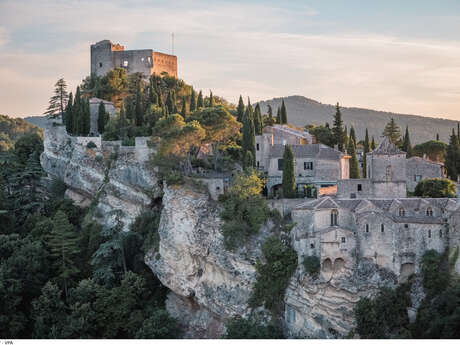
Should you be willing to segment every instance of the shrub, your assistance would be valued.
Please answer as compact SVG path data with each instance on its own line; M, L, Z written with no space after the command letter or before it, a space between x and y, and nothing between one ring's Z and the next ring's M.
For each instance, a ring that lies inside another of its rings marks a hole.
M447 197L452 198L450 197L455 197L456 193L456 187L455 183L450 180L446 178L433 178L431 179L424 179L420 181L417 185L415 189L414 195L419 197L442 198Z
M281 329L271 324L267 325L263 325L255 320L242 318L240 317L235 317L226 323L226 332L223 336L224 339L279 339L283 338L283 335Z
M135 138L133 137L126 137L122 139L122 146L135 146Z
M89 141L86 146L88 149L92 149L97 147L97 146L93 141Z
M153 315L144 321L141 328L137 331L136 336L137 339L177 339L180 334L180 329L176 319L172 318L166 310L162 309L154 310Z
M256 264L256 281L249 300L249 305L252 307L263 306L275 313L279 313L284 299L284 294L290 279L297 266L297 252L277 238L273 236L266 239L262 246L262 253L265 260L264 262L258 260Z
M59 199L64 197L65 192L67 188L66 184L60 179L54 178L51 183L50 187L50 191L51 195L55 198L59 198Z
M305 256L303 259L303 265L305 269L306 272L311 276L316 279L318 276L320 272L320 267L321 267L320 263L320 259L315 255L311 256Z
M158 229L160 218L160 212L158 211L149 210L140 214L131 225L131 231L138 233L143 239L143 248L145 252L153 248L157 252L159 249L160 238L158 233Z

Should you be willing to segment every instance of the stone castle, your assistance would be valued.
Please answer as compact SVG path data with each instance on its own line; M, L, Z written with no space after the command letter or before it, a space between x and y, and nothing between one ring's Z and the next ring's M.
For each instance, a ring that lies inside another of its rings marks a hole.
M125 50L123 46L117 43L115 44L108 40L103 40L91 45L91 73L100 76L104 75L112 69L120 67L126 69L127 73L141 73L147 77L155 73L159 75L165 72L169 75L177 78L177 56L158 52L151 49L131 50Z

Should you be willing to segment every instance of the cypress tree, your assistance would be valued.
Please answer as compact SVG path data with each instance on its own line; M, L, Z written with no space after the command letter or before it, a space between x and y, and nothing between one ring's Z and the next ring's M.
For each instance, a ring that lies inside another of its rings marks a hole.
M121 105L119 118L118 125L118 132L120 139L124 139L126 135L127 120L126 117L125 109L123 105Z
M105 125L108 118L103 101L101 101L99 105L98 112L98 130L101 135L104 131Z
M338 145L338 149L343 152L344 152L346 141L346 133L343 128L343 124L339 103L337 103L336 106L336 114L334 115L334 119L332 131L334 139L334 145Z
M363 167L362 172L363 178L367 178L367 153L370 152L370 144L369 140L368 129L366 128L364 143L363 156Z
M262 121L262 117L260 107L260 106L257 102L257 104L254 111L254 118L255 134L257 135L261 135L262 133L263 124Z
M212 91L210 91L209 102L209 107L214 107L215 105L215 104Z
M156 92L158 100L158 105L159 107L163 107L164 105L162 98L162 95L161 90L158 86L156 89Z
M355 143L354 142L351 136L350 135L349 144L347 150L349 155L351 155L351 158L349 164L349 178L352 179L358 179L360 178L358 162L356 155Z
M80 131L81 113L81 98L80 89L78 86L77 88L74 100L74 104L72 108L72 122L73 120L72 127L72 134L75 135L80 135Z
M197 106L196 103L196 94L194 89L192 89L190 103L189 109L190 113L194 112L195 111Z
M281 124L282 123L281 118L281 111L279 106L277 109L276 123L279 124Z
M136 126L143 126L144 120L144 115L142 101L140 86L140 83L139 83L137 88L135 106L135 122Z
M184 95L182 98L182 104L181 115L184 119L186 116L186 98Z
M178 113L177 107L177 103L176 94L174 90L171 91L172 97L172 102L173 108L172 106L173 110L172 113Z
M440 140L439 133L437 133L436 136L436 141L439 141Z
M243 118L245 109L244 103L241 94L240 96L237 109L237 119L239 122L243 122Z
M457 164L459 155L459 150L458 139L455 133L454 129L452 129L452 133L450 137L446 152L445 162L446 172L447 170L447 175L451 180L456 181L459 168Z
M173 98L172 91L169 91L165 102L165 106L167 107L169 114L173 114L174 113L174 109Z
M245 152L249 151L252 155L252 162L251 166L255 165L256 150L255 137L255 132L253 116L250 105L247 106L243 119L242 138L242 151ZM242 158L245 160L245 157Z
M72 92L70 92L69 97L67 104L67 106L65 112L64 121L63 123L65 124L67 133L70 134L74 133L73 132L73 115L72 111L73 101L73 97Z
M376 143L374 139L374 137L372 137L371 145L371 149L372 151L376 149Z
M408 126L406 126L406 129L403 141L402 147L401 147L403 151L407 153L407 157L411 157L412 155L412 148L409 135Z
M271 105L267 105L268 107L268 115L269 123L271 126L274 122L273 115L273 111Z
M283 156L283 166L282 181L283 197L288 198L295 198L296 196L295 170L294 169L294 157L292 149L290 145L285 145L285 148Z
M197 106L198 110L199 108L203 108L204 106L204 104L203 97L201 89L198 95Z
M89 100L82 99L81 115L80 130L80 134L84 136L88 136L90 132L91 123L90 114Z
M355 131L353 127L353 125L350 129L350 134L349 139L350 143L352 141L355 149L356 151L356 142L357 144L356 138Z
M283 124L287 124L288 122L287 117L287 113L284 101L284 98L282 101L281 108L280 113L281 111L281 123Z
M158 96L152 84L149 88L149 98L150 104L157 105L158 105Z
M251 152L252 151L245 151L243 155L243 168L246 172L247 171L253 168L254 164L254 160L255 160Z

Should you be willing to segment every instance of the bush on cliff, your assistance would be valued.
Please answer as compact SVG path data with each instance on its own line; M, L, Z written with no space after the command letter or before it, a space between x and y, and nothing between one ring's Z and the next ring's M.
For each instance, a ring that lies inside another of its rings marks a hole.
M266 239L262 246L263 261L257 261L256 266L257 275L255 284L248 304L253 308L263 306L275 313L280 313L284 298L284 294L290 279L297 266L297 252L276 237L273 236Z
M320 259L315 255L311 255L313 256L305 256L303 259L303 264L306 272L311 276L316 279L318 277L320 270Z
M265 199L260 195L262 188L262 182L255 172L251 172L242 174L234 177L233 181L226 194L222 195L219 200L223 203L223 209L221 216L224 221L222 228L222 232L224 236L224 244L227 249L233 249L243 244L247 237L258 232L259 228L266 220L269 216L270 212Z
M283 338L283 335L281 329L273 325L274 324L263 325L255 320L251 319L247 319L239 317L235 317L226 323L226 332L223 336L224 339L279 339Z

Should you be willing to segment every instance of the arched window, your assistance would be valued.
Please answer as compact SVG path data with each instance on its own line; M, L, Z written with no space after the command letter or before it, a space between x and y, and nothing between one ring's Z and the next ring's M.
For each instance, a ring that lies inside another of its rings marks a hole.
M433 215L433 211L431 207L428 207L426 210L426 215L430 217L434 216Z
M331 211L331 226L337 226L338 224L338 211L335 209Z
M399 216L404 217L405 215L405 210L402 206L400 209L399 207Z
M439 230L439 236L441 239L443 235L442 230Z
M366 233L369 233L369 224L366 224L365 229Z
M385 229L384 224L381 224L381 232L383 233Z
M428 232L428 238L431 238L431 229L429 229Z

